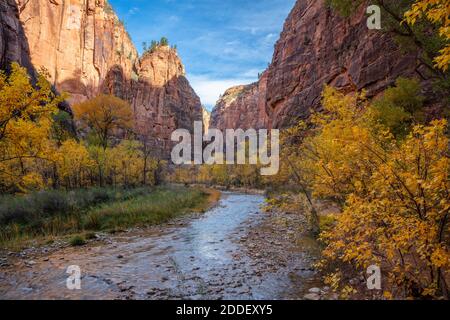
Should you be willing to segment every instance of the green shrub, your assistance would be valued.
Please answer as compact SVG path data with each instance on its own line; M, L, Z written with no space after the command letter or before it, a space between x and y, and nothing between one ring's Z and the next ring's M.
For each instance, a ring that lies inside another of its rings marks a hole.
M207 197L204 193L196 189L182 188L166 188L162 187L153 189L144 187L133 189L94 188L69 191L59 190L50 190L33 193L25 196L0 196L0 244L9 243L22 239L27 239L39 236L55 236L88 231L121 229L136 225L147 225L163 222L195 207L204 203Z
M96 234L93 232L86 232L84 236L86 240L91 240L96 238Z
M336 219L334 215L332 214L328 214L330 215L320 215L319 218L319 228L321 232L330 230L335 225L336 221Z
M423 111L424 97L420 95L420 83L414 79L398 78L394 87L389 88L385 90L382 96L374 101L371 107L377 121L387 127L397 137L403 138L409 131L412 123L421 123L425 121L425 117Z
M69 244L72 246L82 246L86 244L86 242L83 236L79 235L76 235L71 238L70 237Z

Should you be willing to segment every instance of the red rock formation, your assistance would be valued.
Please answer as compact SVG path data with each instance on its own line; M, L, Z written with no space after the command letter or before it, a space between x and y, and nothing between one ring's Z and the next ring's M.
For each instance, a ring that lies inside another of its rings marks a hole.
M70 94L69 102L78 102L97 95L100 91L108 74L113 68L120 66L126 78L130 79L135 72L138 59L137 51L124 27L106 0L16 0L20 12L19 17L25 31L33 65L37 68L44 67L48 70L52 81L59 92L65 91Z
M366 89L369 97L375 95L394 83L399 76L414 76L416 65L416 55L405 55L393 41L389 35L377 30L369 30L366 23L365 6L361 7L358 13L350 19L345 19L324 6L324 1L309 0L297 2L286 22L280 38L276 45L273 60L268 71L267 100L267 111L274 127L281 127L289 124L297 118L306 118L309 114L309 108L320 109L320 96L324 84L328 84L348 92L356 90Z
M368 30L366 23L365 7L363 7L350 19L345 19L325 6L325 0L298 0L286 21L279 40L276 45L272 62L261 82L268 81L265 93L259 93L265 100L265 110L261 116L255 113L248 115L239 114L247 109L256 110L252 107L236 105L224 109L223 101L219 101L216 111L212 112L216 115L214 122L232 127L241 127L258 119L268 117L268 126L278 128L289 126L298 120L308 118L311 109L320 110L321 93L325 83L349 92L366 89L369 97L376 95L395 82L399 76L414 76L417 64L415 55L403 53L388 34L375 30ZM237 102L252 104L252 98L243 96ZM253 97L253 92L249 89L248 94Z
M211 115L211 120L210 127L222 130L233 128L247 129L252 128L258 129L267 127L268 120L265 108L266 95L267 73L263 73L259 82L248 85L238 86L228 89L221 97L217 103Z
M202 109L200 100L185 77L185 72L184 67L175 50L167 46L160 46L154 52L145 54L140 63L139 76L139 81L133 89L132 97L132 102L135 112L138 131L142 132L146 132L152 136L157 137L156 144L163 150L163 154L168 155L173 144L170 140L171 133L178 128L182 128L193 130L194 121L202 121Z

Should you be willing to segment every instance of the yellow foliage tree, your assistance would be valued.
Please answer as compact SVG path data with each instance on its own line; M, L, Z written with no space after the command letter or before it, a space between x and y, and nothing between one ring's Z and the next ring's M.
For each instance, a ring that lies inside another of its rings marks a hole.
M45 72L39 75L35 87L31 82L26 70L14 62L11 67L11 72L8 77L4 72L0 72L0 183L2 189L27 192L28 187L38 188L43 186L43 178L39 173L33 172L32 168L37 159L44 161L53 161L54 145L50 138L51 129L53 121L52 117L57 110L57 106L63 100L54 95L50 85L45 77Z
M388 130L376 122L363 94L346 96L327 86L323 94L324 113L313 115L314 134L303 141L302 149L305 154L298 165L313 172L311 184L315 197L335 200L341 205L342 214L338 216L336 226L321 235L327 246L323 253L328 262L336 260L354 265L360 271L375 263L385 268L391 287L387 295L402 295L406 297L415 295L430 296L448 295L447 280L450 258L448 244L448 216L450 207L449 184L450 161L448 155L449 141L445 134L447 126L446 120L438 120L426 125L416 125L408 137L398 142ZM354 292L348 286L345 291Z
M83 144L71 139L64 141L58 151L57 169L59 178L67 188L79 188L88 186L90 181L89 177L96 163L91 158L87 149Z
M99 95L99 96L73 107L75 118L80 124L93 132L98 139L101 146L105 149L107 148L110 138L121 130L127 130L131 128L133 124L133 113L131 107L128 102L114 96L106 95Z
M450 1L446 0L417 0L412 6L410 10L405 13L406 22L414 26L418 19L424 17L439 27L439 34L447 43L445 47L440 50L440 54L435 59L436 66L444 71L447 71L450 63Z
M113 185L135 186L139 184L148 184L152 185L155 184L155 179L154 170L156 170L158 165L157 161L153 159L144 157L141 143L137 141L124 140L119 145L114 148L108 149L107 164L108 164L107 171Z

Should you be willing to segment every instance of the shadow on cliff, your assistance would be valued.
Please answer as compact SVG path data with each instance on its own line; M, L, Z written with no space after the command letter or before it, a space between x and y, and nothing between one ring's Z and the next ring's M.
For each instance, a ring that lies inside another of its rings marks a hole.
M148 117L144 120L151 120L150 125L168 126L168 119L172 119L176 122L170 124L170 127L191 129L195 120L201 121L202 117L200 100L186 78L182 76L173 77L162 86L154 86L151 81L143 77L138 78L135 70L136 78L130 79L125 73L121 65L114 65L109 70L99 86L93 86L82 81L82 74L81 70L76 70L71 78L64 81L58 84L58 89L62 92L67 92L71 94L70 101L76 103L84 99L88 99L94 97L99 94L107 94L116 96L127 101L132 105L136 112L145 113Z
M131 102L132 98L132 90L135 85L133 85L133 81L125 76L123 69L120 65L115 65L110 68L103 80L101 80L99 86L95 86L82 80L83 76L81 69L78 69L73 72L72 77L63 81L58 84L58 88L60 92L65 92L70 95L68 100L74 103L80 102L86 99L92 98L100 94L107 94L114 95L120 98Z
M0 42L0 66L2 70L10 71L11 63L16 62L26 68L35 81L37 73L31 62L30 51L27 37L26 37L25 32L19 18L19 8L14 0L5 0L0 2L0 31L1 35Z
M25 68L26 68L31 78L32 83L36 83L38 75L38 70L33 66L30 51L29 43L25 31L19 18L19 9L15 0L4 0L0 2L0 32L1 36L0 41L0 68L8 73L11 69L11 63L16 62ZM67 102L63 102L58 105L60 110L65 111L72 114L69 104ZM53 92L58 95L59 93L53 85ZM72 123L69 129L74 133L74 127Z

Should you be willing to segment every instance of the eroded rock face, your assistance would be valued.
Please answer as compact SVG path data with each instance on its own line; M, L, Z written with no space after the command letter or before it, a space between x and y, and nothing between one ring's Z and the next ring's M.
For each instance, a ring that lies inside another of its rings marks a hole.
M251 128L258 129L267 127L268 120L265 108L266 95L267 73L264 73L258 82L248 85L238 86L228 89L222 96L217 103L211 115L211 120L210 127L219 129L223 131L227 129L240 128L245 130Z
M141 60L139 72L139 80L133 88L132 103L135 112L138 131L147 133L157 138L155 141L155 148L160 148L165 156L169 155L173 144L169 139L173 131L179 128L189 129L192 133L194 121L202 121L202 109L200 100L186 79L184 67L175 49L166 46L162 46L157 48L154 52L145 54Z
M124 27L106 0L16 0L19 10L19 16L24 28L30 52L32 62L35 68L45 67L50 75L50 80L60 92L66 92L70 94L69 102L74 103L79 102L97 95L105 84L104 81L111 70L120 66L126 78L131 79L138 61L138 53Z
M416 55L403 53L388 34L367 28L365 10L364 6L350 19L344 19L333 11L325 7L324 1L310 0L304 1L298 1L287 19L279 41L276 45L273 60L268 70L267 99L266 108L273 127L285 127L297 119L308 117L310 108L320 109L320 101L321 93L324 84L328 84L347 92L366 89L369 97L376 95L394 83L399 76L414 76L416 67Z
M78 103L102 93L113 94L130 102L136 113L136 126L138 133L148 136L155 147L155 153L166 157L171 148L170 137L172 131L178 128L192 129L194 120L202 121L202 112L200 100L185 77L184 67L175 50L165 47L160 47L154 52L146 55L140 59L137 50L122 23L106 0L0 0L0 7L0 53L1 69L6 68L14 60L25 66L32 72L43 67L48 71L51 81L58 92L65 92L70 95L68 102L72 104Z
M215 114L220 114L220 120L216 118L215 123L224 124L233 127L246 126L240 118L268 118L267 127L280 128L290 126L300 119L308 118L311 109L321 110L321 94L324 84L332 85L346 92L352 92L356 90L366 89L369 97L375 96L394 83L399 76L414 76L417 64L415 55L402 52L388 34L375 30L368 30L364 6L350 19L345 19L325 6L325 0L298 0L286 21L279 40L276 45L273 59L264 78L259 82L266 82L264 107L263 115L237 115L236 110L256 110L251 106L253 93L249 90L249 98L242 97L237 104L248 102L249 106L236 105L224 109L223 102L219 101Z

